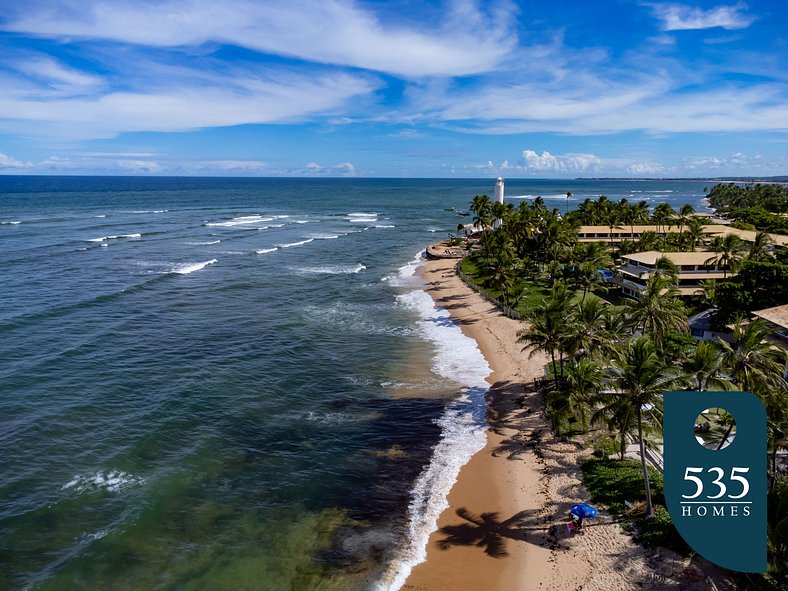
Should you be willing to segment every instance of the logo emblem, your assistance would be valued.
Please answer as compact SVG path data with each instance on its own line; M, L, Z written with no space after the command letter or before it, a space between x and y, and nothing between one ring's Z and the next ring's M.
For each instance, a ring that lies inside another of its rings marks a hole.
M708 560L727 569L744 572L763 572L767 571L766 486L766 412L761 402L755 395L745 392L667 392L664 396L664 487L667 509L678 531L689 545ZM696 419L700 414L716 408L724 409L735 418L736 432L732 441L720 449L704 447L696 433Z

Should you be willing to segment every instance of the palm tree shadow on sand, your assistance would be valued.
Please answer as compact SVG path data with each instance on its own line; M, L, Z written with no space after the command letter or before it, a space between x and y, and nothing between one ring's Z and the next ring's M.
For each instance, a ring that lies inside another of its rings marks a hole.
M436 542L441 550L447 550L453 546L476 546L484 549L485 554L494 558L502 558L508 556L506 549L506 540L509 539L528 542L539 545L545 545L545 534L550 528L543 524L537 524L535 512L526 510L519 512L508 519L501 521L498 512L490 512L477 515L463 507L456 510L456 514L463 519L465 523L443 526L439 531L444 537Z

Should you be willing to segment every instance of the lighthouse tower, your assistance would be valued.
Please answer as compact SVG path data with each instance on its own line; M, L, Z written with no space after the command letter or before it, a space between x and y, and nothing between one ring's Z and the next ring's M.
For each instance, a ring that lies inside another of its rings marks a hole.
M504 204L504 182L502 177L498 177L495 187L494 192L494 202ZM496 218L493 222L493 228L495 229L499 228L502 224L502 219Z
M505 202L504 201L504 181L502 177L498 177L495 187L494 192L494 201L501 203Z

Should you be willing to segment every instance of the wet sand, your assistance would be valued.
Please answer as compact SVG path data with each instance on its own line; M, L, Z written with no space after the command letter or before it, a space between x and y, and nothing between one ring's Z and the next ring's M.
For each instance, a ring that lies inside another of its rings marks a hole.
M540 355L529 358L515 338L523 325L500 314L496 308L463 284L454 271L455 260L429 261L422 270L429 292L438 305L448 310L467 335L475 339L493 371L488 380L492 385L488 397L490 430L487 435L487 445L464 466L448 498L450 506L440 517L437 530L429 537L427 561L415 567L403 588L408 591L469 590L489 589L510 590L610 590L641 589L654 572L645 559L654 554L638 546L606 515L590 523L584 535L570 536L565 524L571 503L590 501L580 482L579 458L589 453L554 437L532 380L541 376L546 357Z

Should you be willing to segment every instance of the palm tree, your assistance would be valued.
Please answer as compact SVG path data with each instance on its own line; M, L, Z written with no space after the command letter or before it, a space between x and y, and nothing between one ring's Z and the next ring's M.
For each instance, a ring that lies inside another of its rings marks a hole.
M758 261L768 261L773 258L769 250L769 248L774 244L774 240L767 232L757 232L753 241L750 246L747 256L747 260Z
M677 330L685 333L689 332L686 311L683 304L678 298L678 290L672 283L670 278L658 273L652 273L647 280L645 288L637 300L626 300L625 308L629 322L633 328L649 335L658 346L664 336L672 330Z
M587 415L587 408L590 402L598 396L603 384L603 375L602 368L594 361L586 357L582 357L577 361L573 361L568 365L566 378L567 382L568 403L573 413L579 415L582 430L586 431L588 426Z
M663 392L669 389L680 387L688 381L679 368L669 366L658 352L653 341L648 336L643 336L629 343L611 363L609 369L612 386L615 392L614 396L622 398L622 405L630 405L634 411L637 423L637 433L646 497L646 514L650 517L654 515L649 478L646 464L643 423L643 411L660 405Z
M733 377L741 390L753 392L765 397L771 389L780 390L786 388L786 382L783 377L786 361L785 351L774 347L765 340L773 332L768 324L760 318L750 322L736 321L733 332L733 344L718 338L722 351L722 361Z
M783 377L786 361L786 352L775 348L765 340L773 332L768 324L760 318L749 322L737 321L734 327L732 345L718 338L722 351L722 363L730 372L741 390L755 393L763 399L767 408L774 405L774 392L784 395L788 385ZM719 445L718 450L727 439L734 425L731 424Z
M716 236L709 247L716 254L705 261L705 265L715 265L723 269L724 280L727 276L727 271L735 272L738 268L738 263L743 259L743 252L746 248L744 242L736 234L728 234L724 236Z
M572 348L576 359L593 356L600 355L609 349L610 336L605 327L605 316L608 306L600 298L593 296L574 305L571 314L566 321L574 327Z
M663 255L658 258L655 262L655 273L662 275L670 279L671 285L678 286L679 274L679 267L667 257Z
M710 341L701 341L681 364L682 368L689 376L693 376L693 388L698 391L704 391L709 389L726 391L735 389L734 385L728 380L723 371L723 362L720 348L714 343Z
M659 233L661 227L675 219L677 213L666 203L660 203L655 209L652 215L652 220L657 226L657 232Z
M568 317L571 297L564 284L557 283L554 287L551 297L546 299L541 306L534 308L527 316L530 323L529 327L518 333L518 342L528 343L523 347L523 351L530 349L529 359L539 352L545 352L550 355L556 389L559 389L559 371L563 373L563 354L566 341L568 326L566 319ZM557 368L556 359L557 352L561 363L561 369Z
M690 220L693 219L693 215L695 212L694 208L689 204L683 204L676 216L676 221L679 228L679 239L680 243L683 232L683 228L688 225Z
M694 251L696 245L703 240L704 233L703 224L697 217L691 217L687 225L687 230L690 242L689 246L690 246L689 250Z

